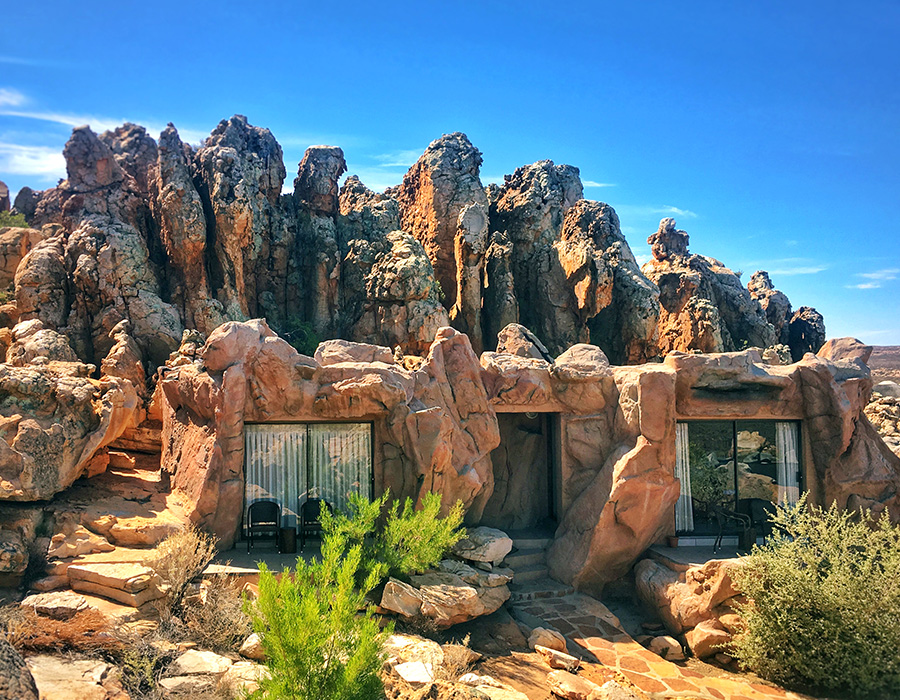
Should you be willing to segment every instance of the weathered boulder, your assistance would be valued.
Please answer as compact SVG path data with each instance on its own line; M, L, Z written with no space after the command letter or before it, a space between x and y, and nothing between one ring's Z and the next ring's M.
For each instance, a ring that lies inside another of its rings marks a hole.
M0 699L5 700L38 700L39 692L32 675L25 661L6 638L0 638Z
M396 613L407 619L427 618L442 629L494 612L509 599L510 594L505 582L498 585L480 585L476 583L469 583L457 574L441 571L411 577L409 585L392 578L386 584L380 605L382 609Z
M257 661L265 661L266 657L259 634L253 632L241 645L238 653L245 658Z
M711 619L702 621L694 628L685 633L686 642L695 656L701 659L713 656L727 648L732 638L730 634L718 620Z
M652 559L643 559L635 566L635 584L638 595L645 603L657 612L671 633L680 634L706 620L717 619L720 614L731 613L732 609L722 610L720 606L727 606L739 593L733 582L735 570L742 565L739 559L711 560L705 564L691 567L682 572L676 572Z
M541 627L533 629L528 639L529 648L534 649L539 646L556 650L562 652L566 652L566 640L559 632Z
M497 336L497 345L496 352L551 362L553 359L545 345L528 329L517 323L511 323L502 329Z
M681 660L685 659L683 648L678 640L668 635L661 635L653 638L648 645L649 649L663 658L670 661Z
M18 367L0 364L0 412L6 424L0 446L0 499L23 500L44 500L71 485L83 472L97 451L119 436L132 419L137 405L137 395L130 382L112 378L100 382L87 377L89 368L79 363L53 362L47 365Z
M660 307L659 326L659 349L662 356L676 350L687 351L718 352L736 350L749 346L765 348L779 342L779 337L759 303L741 283L739 277L717 260L688 253L688 234L675 228L675 219L668 218L661 220L659 230L648 238L654 257L642 267L642 272L658 286Z
M28 657L26 662L39 692L40 697L49 700L117 700L127 695L119 679L119 673L115 666L98 659L76 659L42 654Z
M210 651L204 651L190 648L174 660L167 670L167 676L184 676L206 674L218 675L223 673L233 664L233 660Z
M13 227L0 229L0 290L5 290L13 285L16 271L21 261L33 247L43 240L44 236L43 231L35 229Z
M599 696L600 686L584 678L564 670L556 670L548 674L547 680L550 692L554 695L565 700L596 700Z
M561 669L573 673L577 672L581 665L581 661L577 658L557 649L547 647L537 644L533 648L541 657L548 666L555 669Z
M29 595L20 602L20 607L33 610L37 614L59 620L66 620L71 618L79 612L88 609L89 605L85 597L72 591L56 591Z
M460 558L470 561L499 564L511 550L513 545L512 539L507 536L502 530L482 526L468 529L465 537L458 542L452 549L452 553Z
M10 195L8 186L0 180L0 212L9 211L10 207Z

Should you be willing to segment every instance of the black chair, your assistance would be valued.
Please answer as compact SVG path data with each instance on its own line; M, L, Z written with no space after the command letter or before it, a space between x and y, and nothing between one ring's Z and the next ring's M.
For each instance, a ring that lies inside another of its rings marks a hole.
M275 500L260 500L251 504L248 509L246 525L248 554L250 553L255 534L271 533L272 537L278 547L279 539L279 532L281 525L281 507Z
M768 500L757 498L745 498L738 501L738 511L750 518L751 524L751 528L755 530L758 535L762 537L764 542L772 533L772 526L770 521L770 517L775 511L775 504Z
M304 550L307 534L314 534L321 536L322 528L320 519L321 509L326 508L330 513L333 512L333 508L327 501L317 498L308 498L302 505L300 509L300 522L301 552Z

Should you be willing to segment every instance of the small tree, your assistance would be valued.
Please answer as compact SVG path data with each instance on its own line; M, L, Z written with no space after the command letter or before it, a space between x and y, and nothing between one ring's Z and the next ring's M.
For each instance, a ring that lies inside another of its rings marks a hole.
M807 505L805 497L795 506L780 506L772 517L775 533L766 545L756 548L736 575L737 586L749 599L740 611L747 629L733 641L734 654L745 665L763 677L796 688L854 697L900 698L900 529L891 525L887 514L873 522L868 513L860 514L839 511L835 505L826 510Z
M332 531L323 538L322 558L308 563L299 558L294 572L286 571L279 578L260 564L259 599L250 611L267 656L270 675L260 681L262 697L273 700L287 698L302 700L370 700L381 696L383 690L379 672L384 659L383 643L392 630L390 624L383 632L365 601L365 596L378 582L384 571L379 565L370 568L361 587L357 587L357 575L362 565L362 548L359 544L348 546L348 537Z

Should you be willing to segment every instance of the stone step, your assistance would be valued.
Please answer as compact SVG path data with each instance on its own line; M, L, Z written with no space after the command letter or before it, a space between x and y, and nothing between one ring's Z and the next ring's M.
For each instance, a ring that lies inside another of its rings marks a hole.
M510 601L512 603L531 600L560 597L573 594L575 588L546 577L528 581L513 582L508 585L511 594Z
M545 564L530 564L513 569L514 573L514 581L522 583L548 577L548 570Z
M504 565L508 566L516 571L525 566L536 564L544 564L546 561L546 551L543 549L527 549L525 550L514 551L506 556L504 560Z
M513 538L513 545L515 549L521 550L542 549L546 550L553 541L552 537L525 536L520 538Z

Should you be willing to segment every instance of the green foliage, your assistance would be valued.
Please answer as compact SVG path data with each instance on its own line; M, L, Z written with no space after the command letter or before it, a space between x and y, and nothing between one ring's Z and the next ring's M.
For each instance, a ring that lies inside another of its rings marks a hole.
M733 476L733 466L730 461L720 464L715 455L704 449L703 445L697 442L691 441L689 448L690 476L691 492L692 497L705 506L720 504L725 500L725 492Z
M392 575L402 576L423 571L436 565L447 551L463 537L466 532L461 528L463 517L463 504L458 500L445 517L440 517L441 495L430 491L423 496L421 509L416 509L411 499L407 498L401 509L399 501L394 501L389 511L385 525L376 540L378 559L385 562Z
M319 344L320 340L311 323L302 320L297 317L289 317L285 321L280 335L300 353L304 355L310 356L314 355L315 351Z
M735 639L733 652L742 663L763 677L796 688L851 697L900 698L900 534L900 529L891 525L887 514L875 522L869 516L807 506L805 496L796 506L779 506L772 520L776 534L763 547L756 547L735 581L750 601L740 609L747 629Z
M446 517L440 517L442 495L432 492L426 493L418 511L410 497L401 505L396 499L388 509L383 527L377 527L378 519L389 497L388 491L381 498L371 502L357 495L351 495L348 515L323 513L321 520L324 534L334 533L347 537L349 541L363 546L364 567L383 565L387 575L403 578L435 566L447 551L463 537L466 532L461 527L464 513L462 503L458 502L451 508Z
M402 576L433 566L465 533L460 529L464 507L458 502L444 519L440 517L441 495L427 493L418 512L409 498L402 506L395 502L387 511L383 526L378 525L390 494L374 501L352 494L347 514L333 514L325 508L320 514L323 532L321 559L306 562L299 558L295 569L277 577L261 563L258 602L247 607L266 652L271 677L261 682L262 698L289 698L301 700L368 700L380 697L383 691L379 673L384 658L383 645L393 626L381 631L365 598L388 574Z
M17 227L24 228L29 226L23 214L18 213L14 213L10 211L0 211L0 228L7 227Z
M333 529L323 539L321 560L315 559L308 563L299 558L294 572L286 571L278 578L261 563L258 600L249 610L266 652L271 675L261 681L261 697L273 700L287 698L302 700L371 700L382 696L383 691L379 671L384 660L383 643L392 630L390 625L382 632L369 607L365 606L365 595L376 586L385 569L379 566L370 567L360 587L356 583L362 567L362 548L360 544L351 544L346 533Z

